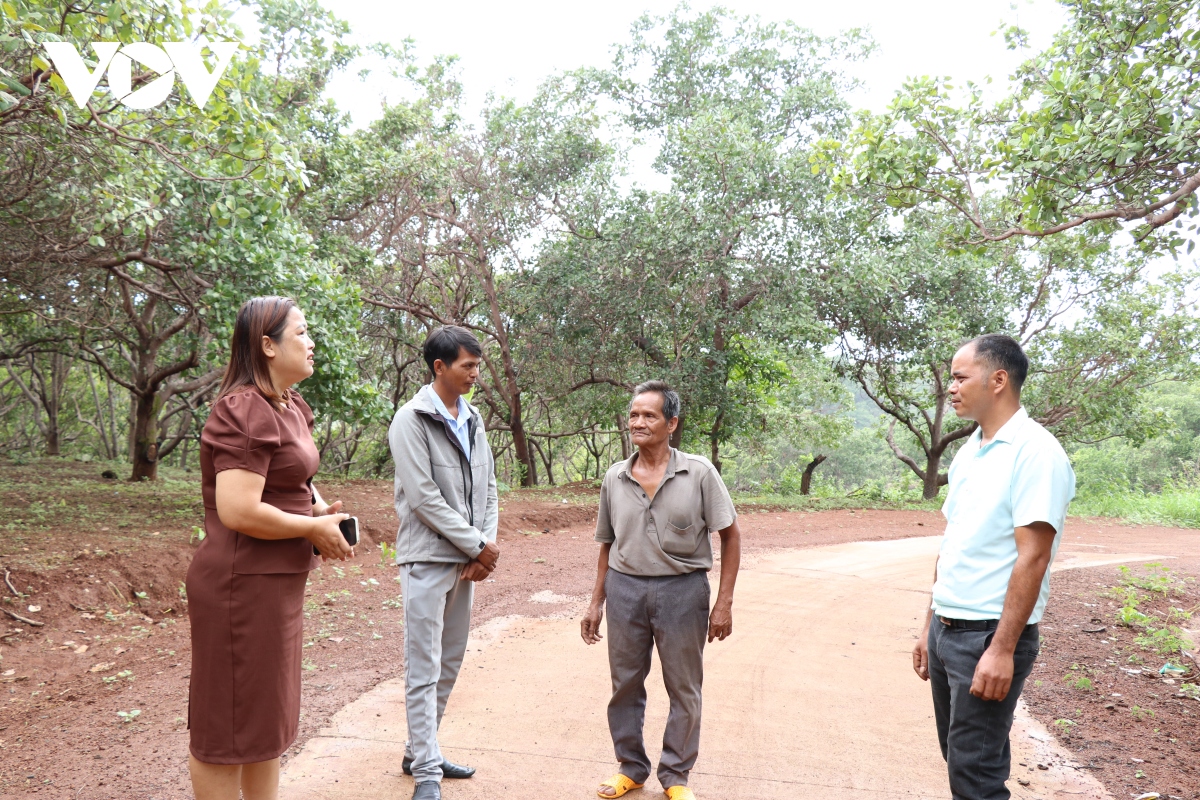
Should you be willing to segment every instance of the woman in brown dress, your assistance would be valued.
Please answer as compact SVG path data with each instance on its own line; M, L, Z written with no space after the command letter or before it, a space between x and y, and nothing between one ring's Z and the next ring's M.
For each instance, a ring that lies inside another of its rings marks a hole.
M226 375L201 437L201 464L206 536L193 557L186 580L192 641L192 663L189 711L191 780L197 800L237 800L240 791L246 800L273 800L278 796L279 757L295 739L299 722L304 595L308 572L319 564L314 547L326 558L346 559L354 554L339 531L341 501L326 505L310 482L320 462L312 436L313 416L306 402L290 387L313 374L313 348L303 314L289 298L261 297L248 300L238 311Z

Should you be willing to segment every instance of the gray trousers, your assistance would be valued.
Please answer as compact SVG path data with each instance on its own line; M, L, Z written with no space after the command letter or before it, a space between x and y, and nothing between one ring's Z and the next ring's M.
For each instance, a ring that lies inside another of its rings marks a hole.
M638 783L645 783L652 768L644 746L643 730L647 695L644 682L650 671L653 648L657 646L670 707L657 774L663 788L686 784L698 755L701 721L701 693L703 678L703 651L707 636L710 589L705 570L677 576L655 577L634 577L609 569L605 578L608 650L613 692L608 708L608 721L620 772Z
M413 759L412 771L415 782L441 781L443 759L437 739L437 731L464 657L469 632L474 582L459 580L464 563L416 562L399 565L404 613L405 698L408 733L405 756Z
M1002 701L984 701L969 693L977 663L991 642L995 630L970 630L945 626L936 616L931 621L928 639L929 669L939 741L947 767L953 800L1009 800L1010 792L1005 784L1010 774L1011 757L1009 736L1018 699L1039 652L1039 633L1037 624L1026 626L1015 649L1013 682L1008 695Z

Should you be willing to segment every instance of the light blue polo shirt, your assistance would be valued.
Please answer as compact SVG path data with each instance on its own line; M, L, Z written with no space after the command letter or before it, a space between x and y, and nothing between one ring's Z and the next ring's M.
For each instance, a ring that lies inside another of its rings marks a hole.
M448 422L456 437L462 446L468 460L470 460L471 448L469 429L471 414L465 399L460 395L457 402L458 419L452 416L444 402L430 383L429 390L436 411Z
M1051 564L1061 541L1069 502L1075 495L1075 476L1068 457L1055 437L1020 408L986 446L981 446L982 430L976 430L957 453L950 467L948 493L942 511L947 520L933 591L933 609L939 616L956 619L1000 619L1009 582L1018 555L1014 529L1041 521L1052 525L1056 533L1052 547ZM1050 575L1048 566L1036 605L1027 624L1040 622L1049 596Z

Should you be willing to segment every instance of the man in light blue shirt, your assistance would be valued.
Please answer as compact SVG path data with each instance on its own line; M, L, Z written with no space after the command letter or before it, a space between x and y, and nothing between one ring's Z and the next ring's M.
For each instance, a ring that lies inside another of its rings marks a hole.
M936 568L932 604L913 652L914 671L932 685L936 723L954 800L1008 800L1010 793L1005 784L1010 772L1009 734L1017 701L1039 651L1039 625L1049 594L1049 568L1061 540L1068 505L1075 492L1074 474L1066 454L1056 439L1021 408L1020 393L1029 363L1019 344L1009 336L988 333L961 347L951 364L950 402L959 418L974 420L978 426L956 455L950 468L948 494L942 509L947 525Z

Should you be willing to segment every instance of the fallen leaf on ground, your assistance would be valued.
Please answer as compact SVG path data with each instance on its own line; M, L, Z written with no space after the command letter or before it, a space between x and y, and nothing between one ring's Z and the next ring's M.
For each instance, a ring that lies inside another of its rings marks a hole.
M89 670L89 672L96 673L106 671L114 667L116 663L112 662L107 662L103 663L99 663L93 666Z

